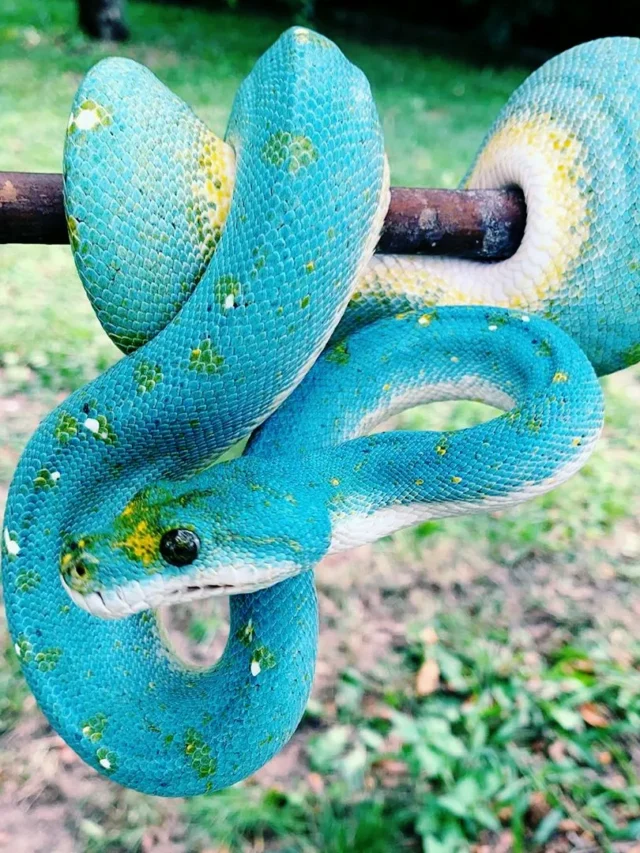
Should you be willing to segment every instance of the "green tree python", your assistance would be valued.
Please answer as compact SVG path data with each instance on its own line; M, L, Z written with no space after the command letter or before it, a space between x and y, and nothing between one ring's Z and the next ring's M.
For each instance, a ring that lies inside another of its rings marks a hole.
M462 186L523 188L528 209L525 236L513 257L499 263L373 255L390 194L382 131L367 81L331 41L299 26L288 31L262 56L237 93L224 142L211 132L145 68L127 59L106 58L87 74L73 103L64 152L64 193L70 239L77 269L101 324L126 357L70 397L43 421L23 453L11 487L2 534L4 592L11 635L28 683L52 726L87 763L119 783L151 794L182 796L214 791L246 777L272 757L294 734L310 692L316 655L317 611L312 569L324 555L373 540L421 520L513 505L565 481L588 458L602 428L603 404L597 377L640 360L638 157L640 126L640 43L633 39L606 39L577 47L548 62L517 90L498 117ZM154 608L216 594L231 594L229 642L219 662L207 669L191 669L175 656L163 636ZM465 398L490 403L504 412L482 425L450 432L370 432L395 412L428 401ZM238 459L212 464L226 449L252 433L246 453Z

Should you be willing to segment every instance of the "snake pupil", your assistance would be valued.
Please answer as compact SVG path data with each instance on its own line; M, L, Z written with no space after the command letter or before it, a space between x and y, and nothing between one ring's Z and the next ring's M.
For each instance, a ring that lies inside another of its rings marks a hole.
M160 553L165 560L172 565L178 567L191 564L198 556L200 545L200 541L197 535L192 531L178 528L167 531L162 537L160 544Z

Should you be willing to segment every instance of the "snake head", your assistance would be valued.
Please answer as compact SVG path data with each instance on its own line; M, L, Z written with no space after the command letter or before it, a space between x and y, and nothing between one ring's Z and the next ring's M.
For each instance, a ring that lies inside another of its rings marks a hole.
M184 481L162 481L140 490L106 526L99 530L65 537L60 559L60 574L64 585L74 602L84 609L103 618L120 618L149 608L216 595L254 592L313 567L327 553L330 537L330 523L326 505L312 485L290 487L285 473L280 478L264 461L250 458L220 464Z

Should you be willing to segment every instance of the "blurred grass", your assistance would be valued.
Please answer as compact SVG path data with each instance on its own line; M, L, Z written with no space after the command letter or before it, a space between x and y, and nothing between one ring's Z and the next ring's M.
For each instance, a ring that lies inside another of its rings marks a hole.
M482 71L434 57L423 57L416 51L385 47L374 50L344 41L342 48L368 74L382 118L394 183L454 186L461 178L494 115L525 72ZM115 48L88 42L76 32L74 3L57 0L44 4L35 0L4 0L0 16L0 130L4 169L52 171L61 170L62 147L72 97L83 74L98 60ZM100 331L74 273L68 248L39 246L3 248L0 258L0 313L5 319L2 329L2 350L8 380L17 388L35 372L43 385L68 390L87 380L116 357L116 350ZM280 26L267 18L247 17L134 3L129 13L136 41L115 50L147 65L172 89L186 100L212 129L223 134L234 93L259 56L279 34ZM33 311L34 298L38 303L38 312Z
M597 451L581 473L556 491L509 512L429 522L346 561L356 579L344 592L320 575L325 603L344 597L340 613L324 617L323 631L337 631L342 648L354 630L347 613L358 603L373 623L377 621L362 583L371 574L401 613L400 637L376 670L324 651L334 687L315 696L302 728L300 751L285 784L251 783L210 798L197 798L176 807L182 834L176 850L259 851L320 851L334 853L409 850L454 853L484 842L486 850L567 850L571 834L595 850L625 850L640 837L638 631L640 566L640 436L635 430L640 412L640 374L637 369L606 380L607 426ZM267 18L135 3L129 8L133 42L117 48L90 43L75 31L75 4L64 0L4 0L0 15L0 131L3 169L58 171L70 103L81 76L101 57L116 51L146 64L221 134L237 86L282 27ZM100 329L81 290L67 247L3 246L0 250L0 389L7 403L0 411L0 487L6 484L26 435L55 400L101 371L118 356ZM394 184L452 186L460 179L497 111L526 71L479 69L407 48L374 47L340 39L341 48L367 73L382 117ZM121 791L100 781L112 800L90 793L73 807L72 833L78 849L92 851L150 849L147 834L169 820L160 801ZM0 664L0 730L20 739L20 726L34 715L10 648ZM407 412L398 423L403 428L459 428L491 414L480 406L460 402ZM199 614L187 629L193 641L208 645L220 619ZM401 569L411 572L410 593L393 586ZM549 625L550 639L541 648L539 638ZM42 772L25 758L27 775ZM0 782L13 778L5 765Z

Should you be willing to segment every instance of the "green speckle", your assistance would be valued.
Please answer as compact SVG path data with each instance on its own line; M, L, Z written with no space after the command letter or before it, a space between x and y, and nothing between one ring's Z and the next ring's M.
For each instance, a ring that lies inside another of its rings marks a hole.
M300 302L300 306L303 310L304 309L309 305L310 301L310 297L309 295L305 295L301 300Z
M173 743L175 737L174 734L169 734L165 736L164 741L165 746L168 747Z
M82 735L87 738L92 742L95 743L100 741L107 726L108 719L104 713L100 712L82 723L81 726Z
M272 651L267 646L260 646L254 650L251 660L252 672L255 672L256 667L258 672L264 670L274 668L276 665L276 658Z
M300 169L308 167L318 159L318 153L309 137L284 131L278 131L269 137L262 150L262 158L271 165L278 167L286 166L291 174L296 174Z
M255 260L251 272L252 277L255 277L261 269L265 267L268 252L266 246L261 246L253 249L252 253Z
M341 365L346 365L350 359L350 354L348 348L347 341L345 340L336 344L326 353L326 360L329 362Z
M39 573L31 568L20 572L15 579L16 587L19 592L26 593L32 592L41 583L41 577Z
M251 645L255 638L255 628L251 619L246 624L240 627L236 633L236 637L241 644L247 647Z
M111 125L113 121L111 109L103 106L92 100L87 99L79 105L77 112L73 113L70 119L67 133L72 134L76 132L90 132Z
M96 439L103 442L108 445L114 445L117 441L117 435L109 423L106 417L100 414L96 416L94 420L97 421L98 426L97 430L90 429L89 431L92 436Z
M543 340L540 345L536 352L536 355L542 357L550 357L552 353L552 348L548 341Z
M62 655L62 649L58 647L52 647L43 650L35 654L34 659L35 662L39 671L44 672L50 672L55 669L59 660Z
M160 365L145 361L141 361L136 366L134 370L134 380L136 384L136 390L139 395L151 391L162 381L163 377L162 371Z
M418 317L418 324L426 327L430 326L434 320L438 319L438 315L435 310L431 310L426 312ZM402 315L397 315L398 320Z
M529 430L535 433L539 432L542 426L542 419L539 417L532 417L528 422L527 426Z
M440 456L445 456L449 449L449 441L446 435L442 434L440 438L436 444L435 449L436 454Z
M96 759L101 768L108 773L114 773L117 769L117 756L115 752L105 747L100 747L96 752Z
M224 363L224 357L219 354L213 347L209 339L204 339L197 348L192 349L190 355L189 368L199 373L214 374L221 368Z
M54 436L60 443L65 444L72 438L76 436L78 432L78 422L76 418L66 412L62 412L59 416L58 421L54 429Z
M60 475L58 471L51 471L47 468L41 468L33 479L33 485L38 489L52 489L57 482Z
M80 239L77 220L73 216L69 215L66 220L69 237L69 241L73 252L77 253L80 247Z
M491 326L495 326L500 327L506 325L509 321L508 315L502 313L493 315L489 315L487 318L488 324Z
M32 662L33 658L33 644L28 640L24 634L20 634L17 638L14 647L15 653L23 664L28 664Z
M241 303L240 299L241 289L241 284L234 276L226 274L220 277L214 284L214 292L216 300L224 311L228 311L232 309L240 307Z
M640 361L640 341L623 352L622 357L623 362L626 367L630 367Z
M217 761L211 754L211 749L202 736L193 728L188 728L185 733L185 753L189 758L191 765L196 772L199 778L205 778L215 774L217 767Z

